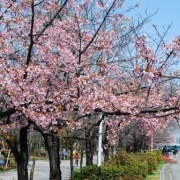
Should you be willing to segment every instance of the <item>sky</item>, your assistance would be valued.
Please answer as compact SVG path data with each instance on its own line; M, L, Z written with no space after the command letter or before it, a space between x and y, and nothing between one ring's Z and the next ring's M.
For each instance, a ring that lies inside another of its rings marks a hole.
M167 28L172 22L172 25L169 31L168 30L168 35L166 38L167 42L168 42L176 36L180 35L180 0L126 0L124 6L124 7L128 7L137 3L140 3L139 7L132 11L128 16L133 16L138 13L145 15L145 11L146 9L148 14L152 14L158 10L158 12L151 18L151 22L147 25L146 26L144 30L151 34L153 34L156 32L155 31L152 25L154 24L161 33L164 31L162 27Z

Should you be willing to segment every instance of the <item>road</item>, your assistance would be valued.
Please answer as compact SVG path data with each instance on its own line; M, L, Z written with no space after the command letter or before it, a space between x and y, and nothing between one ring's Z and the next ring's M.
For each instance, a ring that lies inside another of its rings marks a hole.
M180 152L178 152L176 156L177 162L176 164L166 163L163 167L161 171L161 175L160 180L180 180Z

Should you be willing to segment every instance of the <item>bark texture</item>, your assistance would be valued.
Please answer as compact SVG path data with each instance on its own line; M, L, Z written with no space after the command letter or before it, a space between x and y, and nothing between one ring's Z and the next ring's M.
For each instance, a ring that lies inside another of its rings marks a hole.
M45 138L45 143L48 153L49 157L50 169L50 173L49 180L62 180L60 166L59 148L59 138L58 138L55 136L44 134L43 133L44 140Z

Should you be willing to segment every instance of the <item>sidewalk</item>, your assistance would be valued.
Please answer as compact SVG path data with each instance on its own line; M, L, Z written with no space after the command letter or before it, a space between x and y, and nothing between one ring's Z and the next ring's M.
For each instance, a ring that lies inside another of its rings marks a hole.
M45 160L38 160L35 162L34 179L35 180L49 180L49 161ZM61 165L60 163L62 175L62 180L69 180L70 174L70 161L68 160L61 160ZM6 173L0 173L0 180L17 180L17 172L18 171L14 170ZM32 161L30 161L29 164L28 169L29 173L32 166ZM97 162L97 156L94 156L93 163L96 164ZM84 167L86 163L86 159L84 158L83 158L83 165ZM102 160L103 162L103 158L102 156ZM79 168L79 167L80 166L76 167Z
M161 170L160 175L160 180L180 180L180 153L177 153L176 157L177 161L177 164L173 164L169 163L164 164L164 165Z

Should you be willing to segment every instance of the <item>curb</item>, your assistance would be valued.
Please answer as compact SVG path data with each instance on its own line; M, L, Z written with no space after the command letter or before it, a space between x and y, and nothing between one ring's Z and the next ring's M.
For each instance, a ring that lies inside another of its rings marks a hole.
M161 169L160 174L160 180L165 180L164 177L164 170L166 165L165 163Z

